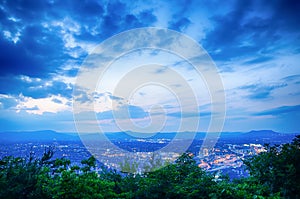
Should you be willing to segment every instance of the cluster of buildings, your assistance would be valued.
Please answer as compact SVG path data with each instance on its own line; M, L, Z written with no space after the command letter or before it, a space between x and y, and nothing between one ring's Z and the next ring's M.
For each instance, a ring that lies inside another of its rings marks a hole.
M244 169L243 159L256 155L266 150L264 148L261 144L224 144L222 145L217 145L212 148L204 148L202 151L193 153L195 159L199 167L210 172L223 172L228 173L230 177L239 177L247 175L246 171ZM162 167L169 163L174 162L181 154L174 152L162 152L158 151L154 152L148 151L149 152L134 151L130 153L112 149L105 149L96 153L98 157L96 157L101 163L109 168L112 168L120 170L124 172L139 173L151 171ZM80 164L81 160L86 159L91 156L90 151L97 151L97 146L88 149L80 143L74 142L68 143L55 143L54 147L55 153L54 158L60 158L64 157L70 159L73 164ZM31 151L36 152L36 156L41 156L46 147L50 145L46 143L41 144L35 143L19 143L12 145L1 145L0 155L1 157L9 155L27 157ZM141 145L145 142L139 142Z
M239 177L248 175L247 171L245 171L243 160L247 158L251 157L265 151L265 148L260 144L244 144L240 145L236 144L227 144L223 145L220 145L210 149L205 148L200 152L196 158L199 167L204 168L202 169L212 172L216 172L214 171L220 172L225 171L224 173L230 176L234 176Z

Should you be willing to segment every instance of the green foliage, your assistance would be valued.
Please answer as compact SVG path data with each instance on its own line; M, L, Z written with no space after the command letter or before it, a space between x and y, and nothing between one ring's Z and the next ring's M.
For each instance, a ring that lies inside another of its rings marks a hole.
M50 153L46 152L41 159L35 159L31 152L28 159L23 158L5 157L0 161L0 198L39 198L44 197L42 192L42 188L38 182L39 176L44 174L45 170L44 166L48 164L52 156Z
M244 161L248 168L252 177L261 185L269 187L269 192L274 194L279 192L284 198L300 198L300 137L298 134L292 143L285 144L280 146L276 145L275 146L265 145L267 151L256 156L251 159Z
M292 143L279 146L272 146L266 145L267 151L245 161L251 175L250 177L237 180L231 182L227 176L218 178L213 173L208 173L199 168L191 154L185 153L173 163L152 172L141 174L120 173L114 170L108 170L103 167L100 171L96 171L97 165L94 157L82 161L82 166L72 165L70 161L66 159L60 159L52 160L53 152L51 148L47 149L41 158L35 158L32 154L27 158L4 157L0 162L0 198L61 198L65 199L88 198L177 198L211 198L238 199L267 198L279 199L280 198L299 198L300 182L299 170L300 168L300 135Z

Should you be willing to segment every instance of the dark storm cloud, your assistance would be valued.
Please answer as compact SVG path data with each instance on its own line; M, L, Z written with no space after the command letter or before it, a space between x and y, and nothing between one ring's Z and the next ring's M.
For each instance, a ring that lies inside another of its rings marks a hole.
M296 21L300 18L299 10L300 2L292 0L262 1L247 1L236 1L231 11L224 15L217 15L212 17L214 27L212 31L208 32L204 41L204 46L210 53L215 60L230 60L236 57L257 56L261 56L278 50L287 44L280 44L284 41L287 43L295 48L300 44L299 33L300 28ZM293 38L299 38L292 42Z
M11 42L7 41L2 37L0 37L0 48L3 49L0 54L1 66L0 76L7 75L15 75L20 74L27 75L33 77L43 77L50 72L50 68L47 68L41 59L30 53L25 47L20 44L14 44Z
M0 76L13 75L26 75L32 77L44 77L49 75L53 75L63 70L62 67L65 62L73 59L69 54L70 50L73 51L77 50L81 56L78 57L80 63L87 54L84 52L80 52L80 46L69 49L65 47L65 43L60 32L64 31L72 35L77 41L92 42L98 43L112 35L127 29L145 26L149 25L156 21L156 17L153 15L151 10L143 10L136 14L131 14L126 4L118 1L110 1L106 4L100 1L27 1L17 0L15 1L4 1L1 3L0 16L0 24L1 30L6 31L10 34L12 38L6 38L3 31L1 32L0 43L1 53L0 57L1 65L1 69ZM62 22L67 18L79 24L79 30L75 33L68 30L61 29L69 27L60 27L51 25L51 21ZM70 70L70 75L73 76L76 71ZM18 41L12 42L14 37L18 38ZM48 23L48 27L45 27L45 23Z
M129 29L142 27L152 25L157 19L153 14L153 10L143 10L136 14L132 14L127 4L119 1L108 1L107 5L103 5L104 13L93 18L86 26L81 28L81 34L75 36L77 39L82 40L99 41L106 39L111 36L121 32ZM91 32L92 29L94 33Z
M46 9L48 5L47 3L28 1L4 1L2 5L4 13L4 17L0 19L1 29L3 30L2 34L7 30L13 37L19 34L18 39L15 43L1 35L0 43L1 53L0 57L1 63L1 70L0 75L14 75L21 74L33 77L44 77L51 73L55 72L59 67L57 62L63 54L63 44L61 39L55 32L51 32L45 29L41 24L46 18Z
M0 8L0 64L1 68L0 73L0 79L6 84L1 84L0 89L0 93L16 95L21 94L35 98L45 97L54 94L61 94L62 96L71 97L71 91L70 86L62 82L52 82L51 86L45 86L44 83L51 80L55 75L76 76L78 71L78 67L87 55L89 53L76 42L100 43L103 40L115 34L128 29L150 25L156 21L156 17L152 13L153 11L148 9L139 11L138 13L132 14L127 5L119 1L109 1L105 3L101 1L83 1L79 0L55 1L44 1L11 0L7 1L2 1ZM22 75L41 78L42 82L22 82L18 77ZM75 39L74 43L75 47L66 46L64 34L68 34ZM66 70L65 65L75 66ZM53 22L62 24L59 25L53 25ZM70 29L76 27L76 31ZM76 57L71 56L76 53Z

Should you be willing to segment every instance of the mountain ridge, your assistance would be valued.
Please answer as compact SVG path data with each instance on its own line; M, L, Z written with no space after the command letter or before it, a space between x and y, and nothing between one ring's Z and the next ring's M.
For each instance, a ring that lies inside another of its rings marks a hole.
M13 143L36 142L81 142L82 137L87 141L98 141L100 137L97 133L89 133L83 134L58 132L51 130L43 130L39 131L20 131L0 132L0 143ZM238 144L247 143L269 143L278 144L283 143L287 141L291 141L298 133L284 133L276 132L272 130L253 130L246 132L223 132L219 134L215 133L218 143L224 143L222 144L233 143L240 143ZM126 132L107 132L109 133L104 133L107 139L113 142L130 142L134 141L138 142L142 139L150 140L160 140L164 139L170 141L174 139L181 140L187 139L191 139L195 140L202 141L206 138L206 133L202 132L197 132L194 137L189 136L191 132L183 132L179 133L173 132L157 133L152 135L148 137L144 136L140 133Z

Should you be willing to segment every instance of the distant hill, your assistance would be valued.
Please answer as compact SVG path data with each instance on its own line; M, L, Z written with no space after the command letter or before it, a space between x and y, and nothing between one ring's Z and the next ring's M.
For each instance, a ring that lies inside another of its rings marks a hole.
M296 134L282 133L275 132L271 130L253 130L245 133L237 132L225 132L220 134L218 141L220 143L280 143L285 143L290 141L294 138ZM80 141L80 136L76 133L61 133L49 130L45 130L41 131L21 132L0 132L0 143L8 143L15 142L13 143L24 142L42 142L65 141ZM113 141L125 141L139 139L145 137L144 135L139 133L125 132L114 132L112 133L105 133L105 136L109 139ZM180 133L171 132L167 133L158 133L151 136L144 138L153 140L162 139L166 139L171 140L176 138L183 139L191 139L192 132L182 132ZM98 133L89 133L91 134L80 135L89 140L97 140ZM203 132L198 132L195 136L194 140L204 140L207 134Z
M284 135L281 133L275 132L271 130L253 130L247 133L244 133L244 136L248 136L263 137L271 137Z
M222 142L226 142L245 143L264 143L277 144L289 142L298 134L294 133L283 133L275 132L271 130L254 130L244 133L222 133L219 141Z
M7 143L14 142L38 142L53 141L79 141L79 137L74 134L60 133L50 130L43 130L43 131L15 132L1 132L0 135L0 141L3 142L9 142Z

